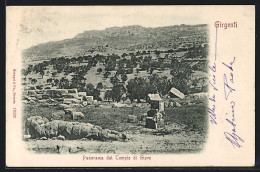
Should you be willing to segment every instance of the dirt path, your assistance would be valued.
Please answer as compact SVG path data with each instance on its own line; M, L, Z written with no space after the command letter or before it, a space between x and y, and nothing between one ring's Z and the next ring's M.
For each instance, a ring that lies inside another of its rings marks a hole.
M195 133L189 134L176 134L161 136L157 136L149 134L135 134L130 136L130 140L126 142L115 141L111 142L105 142L90 140L37 140L33 140L27 141L27 149L36 153L60 153L64 154L71 153L98 153L121 154L133 154L140 153L138 154L155 153L186 153L197 152L203 149L204 144L205 140L204 136ZM57 145L60 147L58 152Z

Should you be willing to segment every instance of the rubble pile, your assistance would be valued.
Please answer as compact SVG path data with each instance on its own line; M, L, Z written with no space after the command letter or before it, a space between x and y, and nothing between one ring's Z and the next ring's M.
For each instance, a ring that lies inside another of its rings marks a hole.
M59 139L63 140L66 139L70 140L86 138L89 139L106 141L104 140L126 140L127 138L125 134L118 132L113 130L103 129L99 126L88 123L76 122L72 122L60 120L56 120L50 121L47 118L39 116L30 116L26 121L25 126L27 134L27 136L30 135L30 139L37 139L46 138Z

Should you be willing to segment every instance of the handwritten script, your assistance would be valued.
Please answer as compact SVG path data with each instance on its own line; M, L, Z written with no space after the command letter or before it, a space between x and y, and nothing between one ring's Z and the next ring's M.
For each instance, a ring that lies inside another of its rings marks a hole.
M230 95L236 91L234 87L235 84L234 79L234 65L236 58L235 56L229 63L223 62L222 63L224 66L227 72L223 74L224 95L225 97L226 103L228 103L230 108L226 115L231 116L226 118L226 122L231 126L231 130L229 131L224 132L225 138L231 143L234 148L241 148L241 142L245 142L244 141L237 133L236 126L237 128L236 121L235 109L236 105L235 100L232 100Z
M209 101L211 101L211 107L208 107L208 111L210 119L211 124L217 124L216 106L216 96L215 94L218 90L216 86L217 82L216 74L217 70L216 62L217 58L217 26L216 28L216 32L215 49L215 57L213 62L214 63L209 65L209 70L213 73L209 75L209 85L212 91L210 92L213 94L209 95Z
M224 96L225 100L223 103L225 103L228 107L224 112L226 111L225 121L228 127L227 131L224 131L224 136L227 141L230 142L234 149L235 148L241 148L242 146L241 144L246 141L239 136L237 129L236 118L236 103L232 95L233 93L234 95L236 91L235 84L235 67L236 57L230 58L230 60L226 60L227 58L220 63L216 63L218 62L217 54L218 42L218 28L215 24L216 29L215 46L215 55L214 60L211 60L209 66L210 75L209 76L209 92L210 90L208 112L210 118L209 119L212 125L217 125L218 123L218 117L216 112L217 106L217 102L219 98L219 96L217 99L217 95ZM219 77L217 74L217 65L223 65L224 69L223 72L223 95L220 91L218 87L220 83L221 82L217 79L217 75ZM219 83L218 85L217 87L217 83Z

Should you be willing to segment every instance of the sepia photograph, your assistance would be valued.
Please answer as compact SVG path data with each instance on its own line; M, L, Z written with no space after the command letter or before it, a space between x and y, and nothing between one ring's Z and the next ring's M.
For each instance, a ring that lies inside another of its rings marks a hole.
M27 149L36 153L163 153L174 153L197 152L201 151L206 140L208 124L207 109L207 99L208 76L207 72L208 40L208 28L206 24L202 23L191 25L183 23L177 25L147 27L140 25L114 26L97 30L86 30L70 38L57 41L50 41L32 46L23 50L22 59L22 77L23 129L24 139L28 145ZM21 30L25 35L31 32L43 32L40 24L33 30L22 24ZM52 17L48 17L39 14L38 19L44 22L54 22ZM104 16L93 16L98 17L102 20ZM92 24L86 21L85 25Z
M226 144L232 149L240 149L247 141L240 132L235 115L237 105L235 100L229 100L237 93L234 84L237 78L235 71L237 67L231 66L238 63L239 57L225 56L228 60L222 60L218 55L225 55L221 50L222 32L233 30L240 27L242 22L235 20L214 20L210 23L207 14L209 10L202 7L196 8L192 6L180 7L165 6L161 7L151 6L117 6L43 7L23 7L8 7L7 12L7 33L7 59L8 69L11 76L11 99L12 104L10 118L16 120L16 129L20 138L14 138L19 141L19 146L32 157L63 156L81 156L80 161L120 161L143 160L151 163L156 158L152 156L175 156L198 155L208 150L206 146L217 144L213 132L209 129L219 126L224 123L235 128L220 133L225 144L219 142L220 147ZM223 80L217 73L225 70L223 66L233 70L224 77L224 86L218 86ZM223 119L219 118L223 103L223 108L230 107ZM138 163L129 166L143 166ZM6 120L9 125L13 125L10 121ZM239 6L246 11L249 9ZM224 94L220 91L224 87ZM225 48L229 45L227 40Z

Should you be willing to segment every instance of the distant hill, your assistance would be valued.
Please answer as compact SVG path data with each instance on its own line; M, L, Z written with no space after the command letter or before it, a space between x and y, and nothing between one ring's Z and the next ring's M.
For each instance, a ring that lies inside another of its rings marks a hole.
M137 25L120 27L113 27L102 30L96 30L86 31L77 35L73 38L60 41L54 41L36 45L27 49L23 51L23 61L27 61L46 60L56 57L66 56L69 57L77 56L86 55L93 53L105 54L112 53L132 51L145 50L151 50L163 48L172 48L167 45L172 45L171 42L174 42L176 38L188 36L193 35L206 36L207 32L207 25L203 24L199 25L179 25L163 27L152 28L148 28Z

